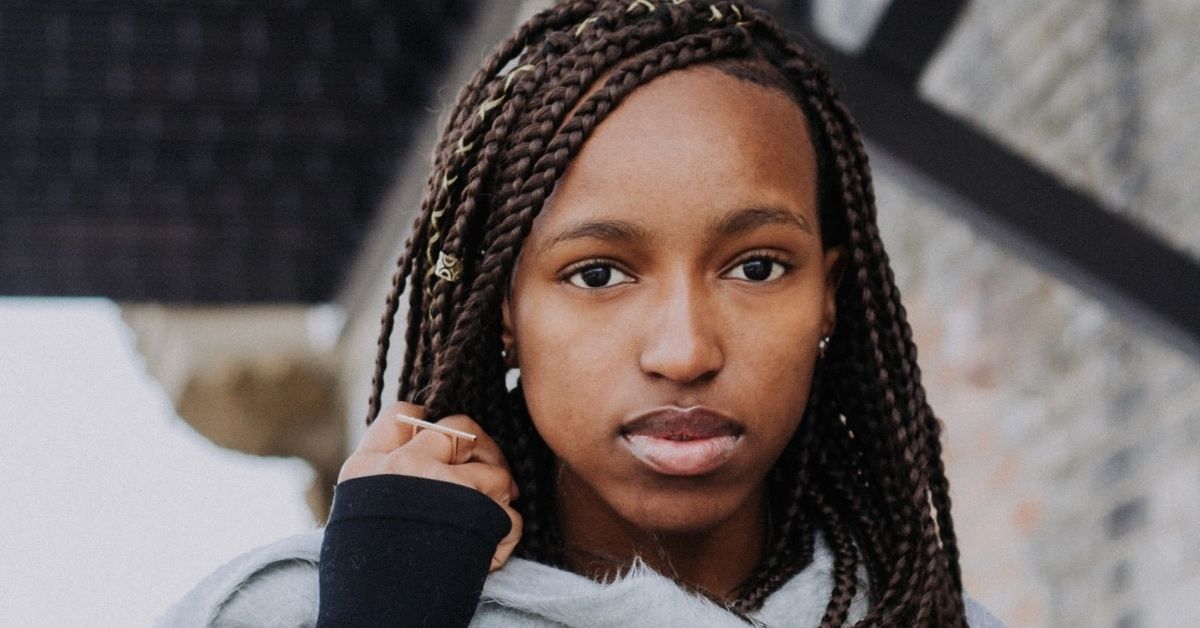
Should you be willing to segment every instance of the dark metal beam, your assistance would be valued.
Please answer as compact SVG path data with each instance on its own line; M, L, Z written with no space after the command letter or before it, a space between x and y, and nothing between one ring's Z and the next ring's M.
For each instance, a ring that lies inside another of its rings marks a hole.
M1130 218L1107 210L1088 195L1065 186L1057 177L997 143L979 131L918 97L907 76L873 62L874 57L853 58L821 44L819 38L809 34L807 39L822 53L873 149L880 148L906 171L924 179L919 185L956 199L955 207L969 210L963 216L982 226L986 234L1015 249L1026 258L1104 302L1140 328L1200 359L1200 261L1172 247ZM788 28L811 34L810 25L793 21ZM879 52L886 48L881 44L873 46Z
M914 86L928 63L956 22L965 4L965 0L893 0L880 19L861 55L863 60L877 67L887 69L893 80L905 85Z

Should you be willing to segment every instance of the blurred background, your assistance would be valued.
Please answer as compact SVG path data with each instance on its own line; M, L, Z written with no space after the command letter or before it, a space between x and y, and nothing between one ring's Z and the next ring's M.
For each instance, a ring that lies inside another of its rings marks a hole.
M423 188L440 117L491 46L546 1L438 0L250 3L233 0L7 0L0 4L0 552L0 626L144 626L212 569L242 551L323 522L340 462L361 433L377 329L389 278ZM1200 216L1200 4L1187 0L851 0L757 1L824 55L865 132L876 177L880 223L914 329L929 397L946 426L946 456L968 590L1011 626L1193 626L1200 615Z

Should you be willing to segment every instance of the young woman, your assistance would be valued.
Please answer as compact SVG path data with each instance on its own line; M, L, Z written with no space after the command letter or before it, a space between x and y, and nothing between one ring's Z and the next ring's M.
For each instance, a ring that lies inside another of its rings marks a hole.
M270 624L482 626L847 625L928 626L996 625L986 613L964 600L937 421L925 400L910 330L875 223L871 180L859 131L820 65L765 15L738 3L688 0L598 2L566 1L532 18L496 50L460 94L440 142L427 194L387 301L366 436L343 468L328 528L251 553L219 571L182 602L167 621L245 625L270 616ZM379 412L385 356L402 292L410 303L398 404ZM417 428L409 417L425 418L446 429Z

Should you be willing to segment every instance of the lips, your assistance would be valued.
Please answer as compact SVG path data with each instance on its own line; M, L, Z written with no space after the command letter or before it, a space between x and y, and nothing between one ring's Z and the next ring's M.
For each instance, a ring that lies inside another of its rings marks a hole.
M636 458L657 473L673 476L697 476L712 472L724 465L734 453L740 441L743 428L738 422L713 410L698 406L686 409L674 408L662 408L638 416L622 425L621 435Z

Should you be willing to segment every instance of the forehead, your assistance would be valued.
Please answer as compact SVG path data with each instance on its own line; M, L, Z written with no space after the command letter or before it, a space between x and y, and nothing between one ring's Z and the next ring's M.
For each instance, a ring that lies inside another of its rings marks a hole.
M668 73L633 91L595 130L572 161L534 226L533 237L540 231L539 224L553 223L587 214L642 214L676 207L698 214L733 210L743 206L764 205L791 207L810 224L816 224L816 163L803 112L787 93L728 75L715 68L702 66Z

